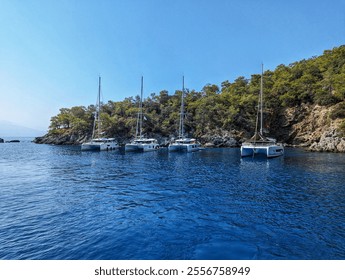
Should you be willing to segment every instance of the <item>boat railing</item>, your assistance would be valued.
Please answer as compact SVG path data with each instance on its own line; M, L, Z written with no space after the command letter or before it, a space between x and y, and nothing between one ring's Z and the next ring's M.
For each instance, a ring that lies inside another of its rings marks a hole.
M252 147L261 146L266 146L264 147L274 145L282 146L282 144L281 143L277 143L274 141L247 141L249 142L245 142L241 145L250 146L254 146Z
M135 143L140 144L152 144L157 143L159 142L155 139L153 138L151 139L138 139L134 140Z

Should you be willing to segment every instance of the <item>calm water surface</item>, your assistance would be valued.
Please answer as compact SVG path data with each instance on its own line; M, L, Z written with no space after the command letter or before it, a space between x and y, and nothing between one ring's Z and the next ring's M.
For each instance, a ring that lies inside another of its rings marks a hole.
M295 149L288 149L284 157L270 160L249 158L241 159L239 149L208 149L190 154L168 153L166 149L151 153L125 153L121 151L96 153L79 151L80 147L69 147L38 145L28 142L0 144L0 259L345 259L345 154L309 153Z

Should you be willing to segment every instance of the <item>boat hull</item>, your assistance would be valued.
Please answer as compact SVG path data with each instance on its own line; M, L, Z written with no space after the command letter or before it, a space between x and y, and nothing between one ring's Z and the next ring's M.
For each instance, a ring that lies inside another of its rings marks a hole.
M155 151L159 149L159 144L155 143L150 143L152 144L126 144L125 147L125 151L128 152L144 152Z
M92 142L83 143L81 147L81 150L84 151L105 151L114 150L120 147L119 146L116 142L96 142L90 141Z
M241 148L241 156L244 157L259 155L262 155L267 157L268 158L272 158L282 156L284 153L284 147L280 145L269 145L265 146L255 145L242 145Z
M201 146L201 145L196 143L192 144L175 144L175 143L168 146L168 151L171 152L192 152L200 150Z

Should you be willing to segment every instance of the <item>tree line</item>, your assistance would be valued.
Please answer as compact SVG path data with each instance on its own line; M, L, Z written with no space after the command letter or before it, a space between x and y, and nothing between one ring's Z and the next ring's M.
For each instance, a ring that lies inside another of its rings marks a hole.
M331 118L345 118L345 45L324 51L322 55L303 60L286 65L278 65L274 71L268 70L264 71L264 98L266 127L274 120L274 116L284 108L298 106L302 104L317 104L323 106L337 105L331 114ZM201 91L185 90L185 130L187 134L197 137L220 130L227 131L242 131L249 135L254 131L255 127L258 99L260 88L260 74L254 74L249 78L241 76L231 82L226 79L220 86L213 84L206 84ZM163 90L158 93L153 93L143 100L143 109L145 117L144 131L148 136L157 134L167 138L177 134L180 105L182 90L177 90L171 94L167 90ZM101 120L105 136L112 137L130 138L134 133L140 96L126 98L122 101L116 102L112 101L102 104ZM95 105L87 106L77 106L70 108L62 108L59 113L51 118L48 134L56 134L67 133L91 136L95 110ZM342 125L345 131L345 120Z

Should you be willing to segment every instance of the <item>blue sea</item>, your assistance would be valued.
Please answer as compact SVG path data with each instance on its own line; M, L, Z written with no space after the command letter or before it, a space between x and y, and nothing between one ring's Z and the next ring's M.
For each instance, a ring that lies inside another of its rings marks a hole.
M345 154L312 153L299 149L287 149L284 157L267 160L260 158L240 158L239 149L207 149L193 153L170 153L164 148L156 152L126 154L123 150L108 152L81 152L80 147L40 145L25 140L18 143L0 143L0 259L40 259L76 260L92 259L133 260L242 259L246 260L257 259L283 260L298 259L345 259Z

